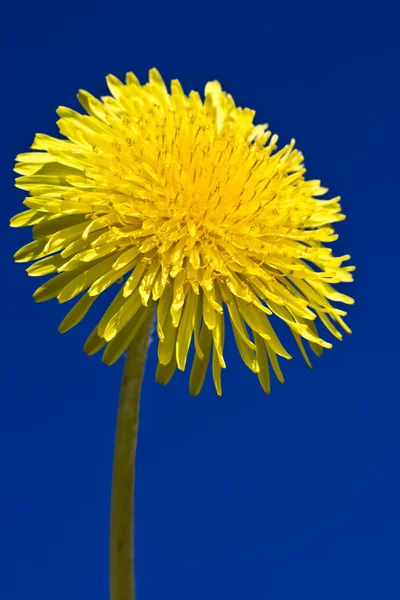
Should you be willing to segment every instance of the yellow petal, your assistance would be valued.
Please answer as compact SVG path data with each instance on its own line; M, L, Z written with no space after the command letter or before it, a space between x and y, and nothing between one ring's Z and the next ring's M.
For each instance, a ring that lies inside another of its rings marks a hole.
M39 240L33 241L22 247L14 254L14 260L17 262L27 262L39 258L43 255L43 250L47 242L47 238Z
M33 225L42 221L45 217L44 213L40 213L33 209L29 209L22 212L14 216L10 220L10 227L20 227Z
M165 337L163 329L166 318L170 311L172 299L173 288L170 283L166 288L164 293L161 297L158 303L157 308L157 331L160 341L164 341Z
M143 276L148 269L148 265L144 263L139 262L135 267L132 273L128 278L125 283L123 289L123 293L124 297L129 297L137 288Z
M202 360L205 357L202 350L200 344L199 336L203 310L202 305L203 300L202 299L202 295L199 295L197 302L196 309L193 314L193 324L194 340L195 350L198 357Z
M142 303L146 306L151 295L153 285L157 276L158 272L160 269L160 265L158 261L154 261L149 267L145 274L142 278L139 288L139 293L142 299Z
M274 351L270 348L269 343L268 341L264 340L270 362L277 378L278 378L279 382L283 384L285 380L282 374L278 361L277 356Z
M255 345L250 339L243 319L237 307L236 303L232 294L224 283L220 283L219 285L222 295L227 306L230 317L232 323L235 327L237 332L241 338L244 342L250 349L255 350Z
M142 305L140 295L136 292L129 297L111 319L105 328L104 337L109 343L135 315Z
M174 280L173 297L170 311L174 327L178 326L181 316L183 306L186 294L188 290L188 286L185 282L186 278L185 273L182 271L177 274Z
M214 344L214 348L218 358L219 363L222 368L226 368L226 365L223 356L224 339L225 335L224 320L224 315L219 315L221 314L216 313L216 323L215 327L212 331L213 340Z
M213 349L212 360L212 372L215 388L218 396L222 396L221 372L221 366L218 354L214 345Z
M170 314L168 314L163 324L164 341L160 339L158 346L158 359L161 364L166 365L170 362L174 354L175 348L175 343L177 332L177 328L173 326L172 318Z
M89 296L97 296L114 283L118 280L135 266L135 259L130 263L129 263L122 268L118 271L113 269L107 272L95 281L91 286L88 292Z
M206 374L208 366L212 342L212 332L203 324L200 334L199 343L203 356L201 360L196 352L191 371L189 389L192 396L197 396L201 390Z
M100 262L99 262L87 269L69 282L60 292L57 297L59 302L63 303L73 298L84 290L90 287L93 282L107 272L110 268L115 259L116 255L115 254L105 259L100 259Z
M125 299L123 295L123 289L121 288L111 302L100 321L97 328L98 335L103 338L106 327L110 321L123 305L125 303Z
M92 332L89 337L88 337L84 346L84 351L90 356L94 354L100 350L100 349L106 345L106 340L98 335L97 330L97 326Z
M301 338L296 332L292 331L292 333L298 346L303 357L307 365L312 370L312 366L305 349Z
M256 347L256 359L259 366L258 378L263 389L266 394L270 394L271 389L270 386L270 381L268 360L266 352L266 349L263 338L255 331L254 336Z
M106 348L103 354L103 362L109 365L113 364L123 353L134 340L146 320L149 316L149 313L154 310L151 302L147 307L141 306L130 323L127 323L114 339L107 344Z
M240 298L236 298L236 303L239 310L244 319L250 327L265 339L268 340L270 339L270 330L268 326L269 324L267 320L267 317L252 304L249 304Z
M163 385L167 385L171 379L177 367L175 355L173 355L172 359L167 365L163 365L158 363L156 371L156 381Z
M85 294L73 307L67 314L64 318L60 325L58 329L60 333L63 333L74 327L76 325L82 320L87 313L93 303L95 299Z
M193 330L193 316L195 313L198 300L198 296L190 289L186 298L182 316L179 325L176 343L176 357L178 369L184 371L186 364L187 356L191 341Z
M55 255L37 261L28 267L27 272L30 276L41 276L53 273L57 271L57 269L66 261L59 255Z

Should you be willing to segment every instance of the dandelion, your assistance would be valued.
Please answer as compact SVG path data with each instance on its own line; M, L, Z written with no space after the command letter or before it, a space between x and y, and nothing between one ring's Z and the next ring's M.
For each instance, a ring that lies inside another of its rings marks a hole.
M15 253L16 261L36 261L26 271L33 276L60 273L41 286L33 296L38 302L56 297L61 304L85 292L60 324L61 333L77 324L104 290L116 282L124 282L84 347L89 355L105 347L102 359L109 365L120 357L137 335L149 312L157 305L158 360L157 380L165 384L177 368L184 371L192 338L196 349L189 382L192 395L201 390L212 348L212 371L217 392L221 395L221 369L226 367L223 354L225 315L229 315L237 345L244 363L257 375L266 393L270 390L268 363L282 381L277 356L291 358L275 333L269 317L273 314L287 324L308 364L303 338L317 354L332 345L320 338L315 325L316 316L335 337L342 338L337 326L349 331L342 318L347 313L333 306L330 301L353 302L350 298L334 290L330 284L351 281L351 267L341 265L349 256L336 257L323 244L337 239L331 223L344 219L338 199L319 200L326 191L317 180L305 181L302 154L294 148L294 141L277 152L277 136L270 133L265 125L253 125L254 111L236 107L231 96L223 92L217 80L206 84L204 103L196 91L186 96L177 80L172 81L170 94L157 70L151 69L148 83L142 86L131 72L127 74L125 85L112 75L106 79L112 96L98 100L83 90L77 95L88 116L61 106L58 110L60 132L68 139L62 140L38 134L30 152L17 156L17 186L31 194L23 203L30 209L12 218L12 227L32 225L35 240Z
M29 209L12 218L12 227L32 226L34 240L14 254L17 262L34 261L27 270L30 276L57 274L39 287L33 297L40 302L56 297L60 304L81 296L59 326L63 333L81 321L97 298L111 285L118 291L84 346L90 355L104 348L103 361L112 365L127 349L136 348L135 360L140 362L137 350L148 330L155 311L158 340L157 381L166 384L177 369L184 371L192 341L194 348L189 390L194 396L201 390L210 359L217 394L222 394L221 370L225 368L224 352L225 320L229 317L238 350L245 364L257 375L264 391L270 393L270 366L280 382L284 381L277 357L291 358L274 330L274 320L285 321L309 367L304 340L317 355L332 345L321 337L315 324L318 319L330 333L341 340L340 328L351 333L343 319L346 313L331 303L353 304L352 299L334 289L333 284L352 281L353 266L342 266L349 256L335 257L326 245L338 239L332 224L343 219L339 197L327 200L321 198L327 191L318 180L306 180L302 154L294 146L294 141L278 150L278 135L272 135L267 125L253 125L254 110L237 108L231 96L223 91L217 80L206 84L204 102L196 91L186 96L178 80L172 80L170 94L157 70L151 69L148 83L142 86L132 73L127 73L125 85L112 75L106 77L111 94L99 100L83 90L77 94L86 116L63 106L58 109L60 131L66 140L37 134L31 152L17 155L17 186L31 194L23 202Z

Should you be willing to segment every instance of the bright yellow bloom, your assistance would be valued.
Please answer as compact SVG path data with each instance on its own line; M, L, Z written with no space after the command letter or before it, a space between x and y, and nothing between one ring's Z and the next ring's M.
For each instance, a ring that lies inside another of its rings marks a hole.
M157 381L167 383L176 369L184 370L193 337L195 351L190 381L191 394L201 391L212 348L212 371L217 393L221 395L221 368L226 368L223 356L224 336L224 315L228 313L242 361L257 375L265 392L270 392L269 362L280 381L284 382L276 356L291 358L280 342L268 317L273 314L284 321L289 327L308 365L309 361L301 339L307 340L315 354L332 345L321 339L313 322L317 316L334 336L342 338L335 324L350 332L341 318L347 313L331 305L330 300L352 304L352 299L336 291L330 284L352 281L351 267L341 265L349 256L335 257L323 244L338 239L331 224L343 219L338 198L323 200L317 198L328 191L315 180L304 180L303 154L294 149L294 141L277 152L277 136L267 131L267 125L253 125L254 110L237 108L231 96L222 91L217 80L206 84L204 102L196 91L186 96L177 80L172 81L170 95L158 71L151 69L148 83L142 86L132 73L127 73L125 85L112 75L106 79L113 97L95 98L83 90L77 95L89 117L62 106L58 110L60 131L67 139L60 140L38 133L30 152L17 156L17 186L31 194L23 203L30 209L15 216L10 223L15 227L32 225L34 241L20 249L14 257L19 262L36 260L27 270L31 276L59 273L36 290L34 299L42 301L57 297L61 304L85 292L60 324L61 333L77 324L103 290L118 282L119 290L84 346L89 355L105 347L103 360L110 365L126 350L155 306L157 311L158 355Z

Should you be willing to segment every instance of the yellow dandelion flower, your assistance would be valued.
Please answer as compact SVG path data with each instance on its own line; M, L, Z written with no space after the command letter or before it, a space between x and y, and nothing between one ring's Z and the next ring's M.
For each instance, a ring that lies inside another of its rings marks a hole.
M308 365L309 361L302 340L306 340L316 354L332 346L319 336L315 323L317 317L334 336L341 338L338 326L350 332L342 318L347 313L333 306L330 301L352 304L353 300L334 289L331 284L352 281L352 267L342 265L350 256L334 257L325 244L338 239L331 224L344 219L338 199L325 200L318 198L327 192L317 180L306 180L302 154L291 143L278 151L276 134L272 136L266 125L253 125L254 110L238 108L216 80L206 84L204 102L196 91L186 96L178 80L172 80L170 94L157 70L151 69L148 83L142 86L132 73L127 73L125 85L112 75L106 77L111 94L99 100L83 90L77 94L87 116L62 106L58 110L60 131L66 140L38 134L29 153L17 155L17 187L30 192L24 203L29 208L11 219L11 226L33 226L34 240L15 254L16 262L35 261L27 270L30 276L57 274L38 288L33 297L39 302L56 297L61 304L83 293L59 326L63 333L78 323L105 289L117 282L118 292L87 341L84 349L90 355L104 348L103 360L110 365L123 354L155 307L157 312L158 354L157 381L166 384L177 368L184 371L192 339L195 353L191 370L190 393L197 394L201 389L211 355L212 371L217 393L221 394L221 369L225 368L224 353L225 315L229 316L237 346L244 363L257 375L264 390L270 392L269 364L280 381L284 381L277 357L291 359L274 330L271 317L283 320L289 327Z

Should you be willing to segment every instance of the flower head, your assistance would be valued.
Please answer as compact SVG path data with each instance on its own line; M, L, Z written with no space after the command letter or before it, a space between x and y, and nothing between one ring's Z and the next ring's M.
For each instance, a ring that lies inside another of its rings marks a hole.
M61 106L58 110L60 131L66 140L37 134L30 152L17 156L17 186L31 194L24 202L28 209L11 219L11 226L33 226L34 241L20 249L15 256L16 262L35 261L27 270L31 276L57 274L38 288L33 297L39 302L56 297L61 304L84 293L59 325L63 333L78 323L105 289L118 283L118 292L84 346L89 355L105 347L102 359L109 365L121 356L136 336L150 311L157 310L158 358L157 381L167 383L177 367L184 371L192 338L195 351L190 380L190 393L197 394L202 387L212 349L212 372L217 392L221 395L221 369L225 367L223 353L225 316L229 316L238 349L246 365L257 375L265 392L270 390L269 363L279 380L283 381L277 357L291 358L276 335L269 317L281 319L288 325L308 365L309 361L302 340L306 340L316 354L332 346L317 334L316 316L334 336L341 338L337 325L350 332L343 321L344 311L332 306L330 300L352 304L352 299L336 291L330 284L351 281L353 268L341 265L350 256L334 257L325 244L337 239L332 223L343 219L338 198L326 201L318 198L327 192L318 181L304 179L303 155L290 144L277 151L277 136L270 133L265 125L253 125L254 111L236 107L231 96L222 91L217 80L206 84L204 102L196 91L186 96L178 80L173 80L170 94L157 70L151 69L148 83L142 86L132 72L126 75L126 85L110 74L106 80L112 95L100 100L81 90L78 96L87 116Z

